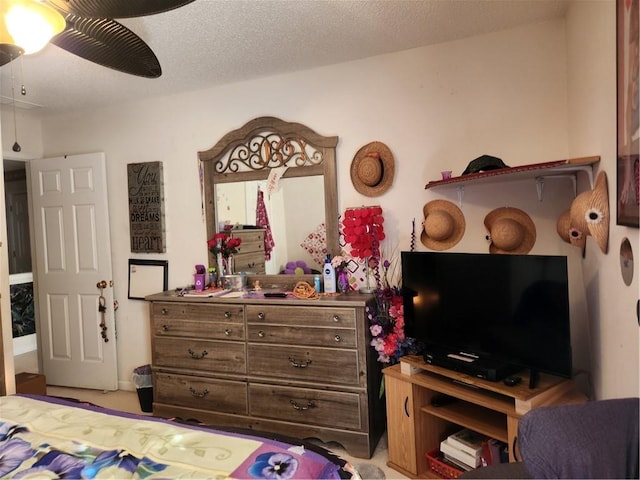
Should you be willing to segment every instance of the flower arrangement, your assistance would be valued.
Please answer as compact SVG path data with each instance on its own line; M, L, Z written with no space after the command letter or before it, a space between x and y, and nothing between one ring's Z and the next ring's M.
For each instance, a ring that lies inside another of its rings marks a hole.
M346 209L341 224L345 241L350 247L350 261L354 258L364 260L362 267L366 277L366 288L361 290L375 292L375 304L366 307L366 313L372 338L370 343L377 353L379 362L385 365L396 364L403 355L419 353L419 347L415 339L404 335L404 311L403 298L399 285L400 278L398 266L398 257L392 253L389 258L395 259L394 263L382 259L381 242L385 239L383 210L380 206L371 206ZM345 257L337 256L333 259L335 270L346 265ZM415 249L415 222L414 220L411 249ZM375 290L369 288L370 275L375 279ZM384 385L381 385L381 394L384 390Z
M336 272L336 279L338 290L342 293L346 293L353 289L352 288L350 278L350 265L354 265L357 270L357 266L350 255L343 253L344 254L335 256L331 259L331 263Z
M404 329L404 312L403 299L399 287L388 285L388 275L391 264L387 259L382 262L383 276L380 275L380 266L379 261L374 268L377 286L376 297L376 303L374 307L366 306L366 312L369 322L369 327L372 338L371 344L378 353L378 361L383 364L388 365L397 363L403 355L417 352L417 346L414 338L405 336Z
M344 270L344 271L348 270L349 263L353 260L349 255L344 254L342 255L338 255L334 256L331 260L332 265L336 270L336 271L340 270Z
M225 259L227 259L234 254L238 253L237 248L242 244L242 239L237 237L230 237L228 233L216 233L212 238L207 241L207 244L210 252L216 256L220 254Z

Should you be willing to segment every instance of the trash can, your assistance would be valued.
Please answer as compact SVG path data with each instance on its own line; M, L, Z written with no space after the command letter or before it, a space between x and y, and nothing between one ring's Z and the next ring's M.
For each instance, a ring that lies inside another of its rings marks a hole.
M148 413L153 411L153 388L152 381L151 366L147 364L134 369L133 378L133 382L136 388L139 400L141 411Z

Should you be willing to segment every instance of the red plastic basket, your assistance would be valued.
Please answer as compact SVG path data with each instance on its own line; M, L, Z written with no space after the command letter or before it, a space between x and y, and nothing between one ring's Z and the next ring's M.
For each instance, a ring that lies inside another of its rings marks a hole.
M463 471L441 461L443 459L443 455L437 448L425 453L430 470L434 472L438 475L443 478L450 478L454 479L463 473Z

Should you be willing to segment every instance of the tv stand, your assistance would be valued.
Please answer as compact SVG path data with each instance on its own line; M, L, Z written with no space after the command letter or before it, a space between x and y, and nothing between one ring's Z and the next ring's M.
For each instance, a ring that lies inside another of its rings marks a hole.
M500 382L489 381L426 363L420 356L406 356L401 359L401 363L384 369L386 400L387 408L388 466L412 478L438 478L434 472L429 471L425 453L438 447L440 442L452 433L463 428L468 428L509 444L510 461L516 460L513 449L519 418L530 410L542 406L584 402L587 398L575 391L573 381L541 373L535 388L528 388L530 377L527 371L517 373L524 380L515 386L507 386ZM454 400L445 402L439 401L444 395Z

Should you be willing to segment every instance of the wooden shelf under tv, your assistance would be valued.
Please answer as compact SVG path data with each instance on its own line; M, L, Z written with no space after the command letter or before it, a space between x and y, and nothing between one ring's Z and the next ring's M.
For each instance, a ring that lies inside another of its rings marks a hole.
M468 428L508 444L510 461L515 461L513 449L519 418L532 409L543 406L583 402L587 399L576 390L572 380L541 374L536 388L529 388L529 378L527 370L517 374L523 378L518 385L510 387L500 382L488 381L425 363L421 356L406 356L401 359L401 363L384 369L387 410L387 422L389 457L388 466L412 478L438 478L433 472L429 471L425 453L438 447L439 443L452 433L463 428ZM454 397L455 401L437 406L432 403L433 398L440 393Z

